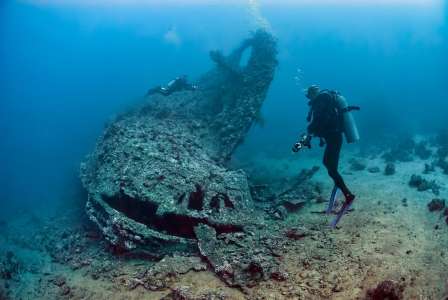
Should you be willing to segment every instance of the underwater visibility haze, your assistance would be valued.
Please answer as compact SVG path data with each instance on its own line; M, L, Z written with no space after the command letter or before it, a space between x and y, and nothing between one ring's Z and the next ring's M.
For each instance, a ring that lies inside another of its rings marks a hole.
M83 1L24 0L0 2L0 106L2 199L0 213L0 299L448 299L448 76L448 3L436 0L344 1L271 0L225 1Z

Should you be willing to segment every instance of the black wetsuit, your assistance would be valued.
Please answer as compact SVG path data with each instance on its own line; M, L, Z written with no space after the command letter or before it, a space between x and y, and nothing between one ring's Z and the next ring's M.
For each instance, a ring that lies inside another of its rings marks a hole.
M196 85L189 84L186 79L187 78L181 77L179 77L173 80L164 87L160 86L155 87L151 89L147 92L147 95L150 95L158 93L164 95L164 96L168 96L173 93L178 91L185 90L193 91L197 89Z
M310 112L307 119L310 123L308 127L308 132L313 135L324 139L326 143L326 146L323 159L323 163L327 170L329 175L333 180L335 184L343 193L347 199L347 195L351 198L352 194L346 185L342 177L338 171L338 168L340 153L343 141L342 130L342 117L337 107L335 98L337 95L329 91L323 91L314 99L309 103L310 107Z

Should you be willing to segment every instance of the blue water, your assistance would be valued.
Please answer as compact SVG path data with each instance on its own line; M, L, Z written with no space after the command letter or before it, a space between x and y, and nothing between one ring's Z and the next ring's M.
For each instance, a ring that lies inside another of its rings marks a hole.
M198 5L177 5L143 4L136 1L129 5L112 2L86 5L85 1L70 1L66 4L59 4L55 1L1 1L0 8L0 125L2 134L0 153L1 160L0 177L2 184L2 214L10 208L40 206L67 202L79 196L78 171L80 160L93 149L96 140L110 117L140 100L148 88L163 83L180 74L188 74L192 81L213 66L207 52L213 49L230 50L257 26L245 2L229 5L206 4ZM307 108L301 89L312 83L341 91L351 103L362 106L362 111L356 115L364 143L378 143L386 135L432 133L446 125L448 110L447 68L448 7L444 2L430 1L426 4L338 5L274 5L260 1L262 15L269 23L279 42L279 66L263 110L266 126L253 128L242 151L264 151L273 155L288 155L291 143L304 127Z

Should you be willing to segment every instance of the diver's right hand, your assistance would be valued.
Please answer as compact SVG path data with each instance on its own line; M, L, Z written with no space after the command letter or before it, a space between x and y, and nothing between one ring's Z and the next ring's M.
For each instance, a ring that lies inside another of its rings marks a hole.
M297 143L295 143L292 148L292 151L296 153L297 152L304 146L299 142Z

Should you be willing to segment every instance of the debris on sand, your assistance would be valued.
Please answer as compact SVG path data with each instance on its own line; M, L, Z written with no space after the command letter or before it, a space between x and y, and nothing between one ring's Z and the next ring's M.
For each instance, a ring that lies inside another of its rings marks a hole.
M174 255L165 257L149 269L141 272L129 280L126 284L127 289L132 290L139 286L141 286L147 290L152 291L157 291L166 289L173 285L173 283L178 277L191 271L197 272L207 270L207 265L201 261L200 257L187 257Z
M403 198L402 200L402 204L405 208L406 207L408 206L408 202L407 198Z
M64 276L60 275L55 276L53 279L49 280L55 285L59 287L61 287L66 284L66 280Z
M385 280L377 285L377 287L373 289L370 289L367 293L367 300L399 300L403 299L403 295L404 287L396 282L391 280Z
M428 210L431 212L442 211L441 218L445 218L445 221L448 226L448 207L446 207L446 201L443 199L432 199L428 204Z
M437 196L440 192L440 187L434 180L432 181L425 180L422 176L414 174L410 177L409 186L415 188L419 191L424 191L431 190Z
M291 213L297 212L312 200L319 199L320 195L319 185L309 181L319 169L319 167L315 166L309 169L303 169L298 176L294 177L292 183L285 188L282 188L281 192L275 194L273 201L272 206L269 210L270 215L274 218L283 220Z
M290 228L285 232L285 236L290 239L295 240L300 240L308 236L309 234L310 233L306 230L301 228Z
M58 275L53 278L49 280L52 283L59 288L59 294L62 296L67 296L71 293L71 289L67 284L66 279L65 277L61 275Z
M396 171L395 164L391 162L390 162L388 163L387 163L385 168L384 173L386 176L394 175Z
M217 235L215 229L204 224L200 224L195 229L196 235L198 239L198 244L201 255L205 258L218 276L230 286L237 287L243 289L257 285L261 281L267 280L271 278L278 278L280 273L287 277L286 272L280 269L280 262L285 246L285 239L282 237L264 236L263 232L256 230L253 234L233 233Z
M445 207L445 200L443 199L432 199L428 204L428 210L431 212L438 211L442 211Z

